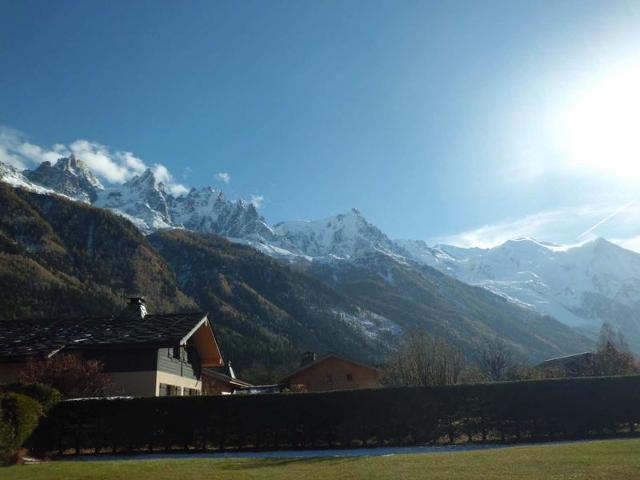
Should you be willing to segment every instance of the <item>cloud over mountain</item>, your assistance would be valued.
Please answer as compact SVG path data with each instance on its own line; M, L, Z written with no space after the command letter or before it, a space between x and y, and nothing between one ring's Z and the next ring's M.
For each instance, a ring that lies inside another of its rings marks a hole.
M87 165L95 175L109 183L121 184L144 172L149 166L140 158L128 151L116 150L97 142L84 139L78 139L67 145L61 144L56 144L48 148L28 142L26 136L17 130L6 127L0 127L0 160L21 170L36 166L45 161L49 161L53 165L61 158L72 154ZM186 193L187 189L184 185L174 182L172 175L164 165L155 164L151 167L159 180L165 183L168 189L176 194Z

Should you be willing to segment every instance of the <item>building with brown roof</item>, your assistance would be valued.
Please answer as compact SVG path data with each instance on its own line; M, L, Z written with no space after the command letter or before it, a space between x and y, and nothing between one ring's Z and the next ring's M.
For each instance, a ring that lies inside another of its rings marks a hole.
M558 376L572 377L577 376L592 375L595 369L596 359L597 355L592 352L584 352L580 353L548 359L539 364L536 368L545 372Z
M346 390L376 388L380 386L381 371L379 369L332 354L328 354L318 359L313 352L308 352L303 355L300 367L282 379L280 383L293 390L304 390L310 392L317 392L337 390Z

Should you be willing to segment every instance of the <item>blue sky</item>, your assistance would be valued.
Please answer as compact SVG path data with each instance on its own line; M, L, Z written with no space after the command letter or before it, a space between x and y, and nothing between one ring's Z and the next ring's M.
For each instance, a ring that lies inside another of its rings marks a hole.
M601 234L633 248L640 248L640 205L635 205L640 177L640 113L640 96L636 91L640 60L640 2L590 1L454 1L262 1L196 2L137 1L41 2L0 0L0 157L29 166L70 149L88 158L106 178L122 182L142 165L153 166L176 188L214 184L235 197L256 199L268 221L322 218L354 207L392 236L487 246L514 236L530 235L548 241L573 243ZM591 227L606 217L612 217L590 232Z

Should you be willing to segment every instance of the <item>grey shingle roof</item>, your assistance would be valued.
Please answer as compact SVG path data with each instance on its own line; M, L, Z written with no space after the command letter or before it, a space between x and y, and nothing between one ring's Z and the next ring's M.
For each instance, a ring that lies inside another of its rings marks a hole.
M61 348L79 348L153 345L164 346L174 346L192 330L207 313L200 313L147 315L142 319L132 319L120 316L102 317L85 317L65 319L37 319L0 321L0 361L35 356L46 356Z

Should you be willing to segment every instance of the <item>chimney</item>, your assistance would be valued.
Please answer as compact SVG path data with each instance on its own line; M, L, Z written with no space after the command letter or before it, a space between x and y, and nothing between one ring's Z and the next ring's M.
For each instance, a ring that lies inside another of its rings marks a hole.
M236 378L235 373L231 365L231 361L227 361L226 364L226 372L229 377L233 379L235 379Z
M147 312L145 301L144 297L139 295L132 296L127 296L127 304L125 308L122 312L120 316L125 317L132 319L142 319L146 316Z
M309 352L304 352L301 357L301 361L300 365L301 367L316 361L316 354L315 352L307 351Z

